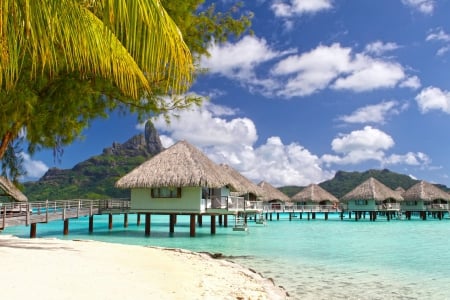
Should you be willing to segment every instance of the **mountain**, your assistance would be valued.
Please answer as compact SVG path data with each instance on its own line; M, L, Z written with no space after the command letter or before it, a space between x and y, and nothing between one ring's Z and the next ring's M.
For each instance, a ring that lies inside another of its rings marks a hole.
M88 199L123 198L129 197L130 190L118 189L114 187L115 182L121 177L142 163L163 150L163 147L158 134L156 130L151 122L146 122L145 133L134 136L122 144L114 142L111 147L105 148L102 154L95 156L77 164L71 169L65 169L51 168L36 182L30 182L24 183L24 192L28 197L30 201L69 199L81 198Z
M335 175L333 179L325 181L319 184L323 188L338 198L341 197L366 180L371 177L373 177L392 189L395 189L401 187L406 190L419 181L411 178L410 176L393 172L387 169L377 170L372 169L364 172L352 172L338 171ZM287 186L278 188L291 197L303 189L303 187L295 186ZM445 191L449 190L446 185L436 184L437 186Z

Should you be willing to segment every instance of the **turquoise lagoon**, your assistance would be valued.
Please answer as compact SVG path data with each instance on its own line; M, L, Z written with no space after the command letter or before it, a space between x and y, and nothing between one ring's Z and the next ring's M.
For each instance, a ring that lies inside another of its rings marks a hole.
M307 220L304 214L302 221L298 217L289 222L287 214L281 214L278 222L274 213L272 221L267 221L266 226L249 221L249 232L232 231L233 218L229 218L227 227L222 227L217 224L215 235L210 235L209 217L203 218L203 227L196 227L196 237L189 237L189 217L178 216L174 234L169 234L169 216L152 215L151 237L144 237L144 225L136 226L136 215L129 215L129 227L123 228L123 216L115 215L113 229L108 230L108 216L94 216L94 233L88 234L88 218L70 219L69 236L62 235L63 223L59 221L37 225L37 237L54 237L62 239L85 239L116 243L189 249L195 251L220 252L231 260L255 270L266 277L273 278L276 284L284 287L293 299L450 299L450 221L447 215L444 220L430 219L423 221L418 219L386 221L383 217L379 217L376 222L371 222L367 219L356 221L345 218L341 221L337 214L333 215L326 222L320 213L316 220ZM29 234L29 228L24 226L6 228L5 233L27 238Z

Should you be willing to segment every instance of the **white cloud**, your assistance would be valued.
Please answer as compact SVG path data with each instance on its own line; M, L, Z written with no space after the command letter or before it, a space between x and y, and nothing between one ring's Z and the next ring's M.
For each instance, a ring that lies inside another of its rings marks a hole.
M245 86L252 92L261 94L270 97L275 95L287 98L307 96L327 88L357 92L362 92L382 88L405 87L416 89L420 86L420 80L415 76L408 76L402 65L389 59L368 55L372 53L379 53L398 47L393 43L372 43L366 47L366 52L354 53L350 47L344 47L337 43L330 45L320 45L310 51L299 54L294 54L295 50L291 49L284 51L275 50L267 44L265 40L254 37L246 37L234 44L216 45L209 49L211 56L202 58L202 66L209 69L210 73L220 75L236 81Z
M385 53L386 52L395 50L399 48L397 44L392 42L384 43L381 41L376 41L367 45L366 44L365 51L367 53L377 55L381 55Z
M25 177L29 179L37 179L41 177L46 173L49 168L48 167L44 162L37 160L32 160L29 154L25 153L26 152L21 152L20 155L22 156L23 160L23 166L25 170L27 173Z
M321 11L331 9L332 7L332 0L291 0L285 1L281 0L277 0L273 2L271 7L275 15L279 17L291 17L296 15L311 14Z
M417 10L422 13L427 14L429 15L433 13L435 6L435 1L431 0L402 0L402 3L412 8Z
M292 55L282 60L275 65L270 73L279 77L286 77L284 86L281 86L276 93L281 96L289 97L300 96L306 96L328 87L339 90L345 89L357 92L361 92L381 88L392 88L407 78L403 68L400 64L391 61L378 58L374 58L363 53L358 53L352 56L352 49L348 47L342 47L339 43L335 43L330 46L321 45L314 49L301 55ZM413 81L408 82L409 86L417 84L417 80Z
M364 129L353 131L348 134L342 134L332 141L332 149L338 154L325 154L320 158L326 165L337 164L341 165L352 164L357 164L372 160L380 162L380 166L398 164L403 164L416 166L421 165L426 165L431 162L427 155L421 152L414 153L410 152L404 155L394 154L387 155L386 151L393 147L395 143L391 136L380 130L367 125Z
M422 113L426 113L432 110L441 110L446 113L450 114L450 91L444 91L438 88L430 86L422 90L415 98L419 107L419 108Z
M218 145L224 145L236 143L251 145L256 142L258 138L254 124L249 118L234 118L230 120L223 118L223 111L230 112L230 109L221 106L215 105L205 102L202 108L196 107L188 110L177 112L180 118L173 118L168 125L162 117L153 120L155 127L169 133L172 139L178 140L185 139L199 146Z
M228 43L223 45L219 45L215 44L208 49L210 56L208 57L203 56L201 59L201 66L208 69L210 73L216 73L231 78L246 78L254 76L254 68L261 64L274 58L281 54L276 51L273 51L267 43L265 39L260 39L254 36L246 36L235 44Z
M429 32L426 38L426 41L435 41L440 42L444 44L442 47L440 47L436 53L439 57L450 51L450 35L445 32L442 28L437 28Z
M321 45L309 52L299 55L293 55L286 58L275 65L271 72L275 76L286 76L293 75L293 77L288 78L284 86L278 92L279 95L288 97L309 95L328 86L330 82L342 72L346 72L350 70L350 57L351 49L342 47L337 43L330 46L325 46Z
M334 89L346 89L358 92L367 91L382 88L391 88L406 77L402 66L398 63L372 58L362 54L357 54L352 62L352 72L347 76L343 76L337 79L332 86Z
M349 115L341 116L339 119L347 123L376 123L383 124L388 116L395 115L399 115L400 111L406 108L406 106L400 107L399 103L395 101L386 101L378 104L365 106L358 109Z
M413 89L417 89L421 87L421 83L419 78L416 76L411 76L407 78L399 84L399 87L401 87Z

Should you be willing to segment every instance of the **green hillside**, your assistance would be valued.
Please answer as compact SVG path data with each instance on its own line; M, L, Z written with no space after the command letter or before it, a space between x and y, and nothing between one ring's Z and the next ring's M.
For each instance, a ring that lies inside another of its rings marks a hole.
M30 201L57 200L82 198L87 199L129 198L131 192L127 189L118 189L114 186L116 181L121 177L154 155L162 151L163 149L159 136L151 123L147 123L145 133L134 136L123 144L117 143L113 143L111 147L104 149L102 154L90 158L77 164L71 169L61 169L53 168L49 169L39 181L24 183L24 192Z

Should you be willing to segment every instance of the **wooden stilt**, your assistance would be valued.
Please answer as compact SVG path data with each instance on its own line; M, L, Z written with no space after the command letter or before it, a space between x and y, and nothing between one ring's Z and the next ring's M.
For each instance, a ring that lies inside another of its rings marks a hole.
M280 219L279 212L277 212L277 220L279 220Z
M190 217L190 237L195 237L195 214L191 214ZM199 220L201 220L201 216L199 215L198 214Z
M300 212L299 214L299 218L301 221L302 218L302 214L304 213Z
M312 219L315 220L316 218L316 213L314 212L312 212Z
M31 223L30 226L30 238L36 238L37 227L37 223Z
M328 220L328 212L325 212L325 220Z
M310 211L309 213L308 211L307 216L308 222L310 219Z
M93 232L94 216L92 215L90 216L89 217L89 233L92 233Z
M228 215L224 215L224 227L228 227ZM255 215L255 219L256 221L256 217Z
M270 221L272 221L272 213L270 213Z
M340 219L343 220L344 215L344 211L341 211L340 214Z
M128 213L124 213L124 228L127 228L128 226Z
M170 233L174 233L175 221L175 216L174 214L170 214L169 217L170 221L169 219L170 225Z
M219 215L218 218L219 226L222 226L222 215Z
M63 233L64 235L68 235L69 233L69 219L65 219L64 222L64 226Z
M141 222L141 214L139 213L137 213L137 226L140 226Z
M216 234L216 220L215 215L211 215L211 234Z
M289 213L289 221L292 221L292 213Z
M112 229L113 225L113 215L111 214L109 214L108 227L110 230Z
M198 215L197 217L198 223L199 226L202 227L202 215Z
M145 213L145 236L150 236L151 230L151 214L149 213Z

